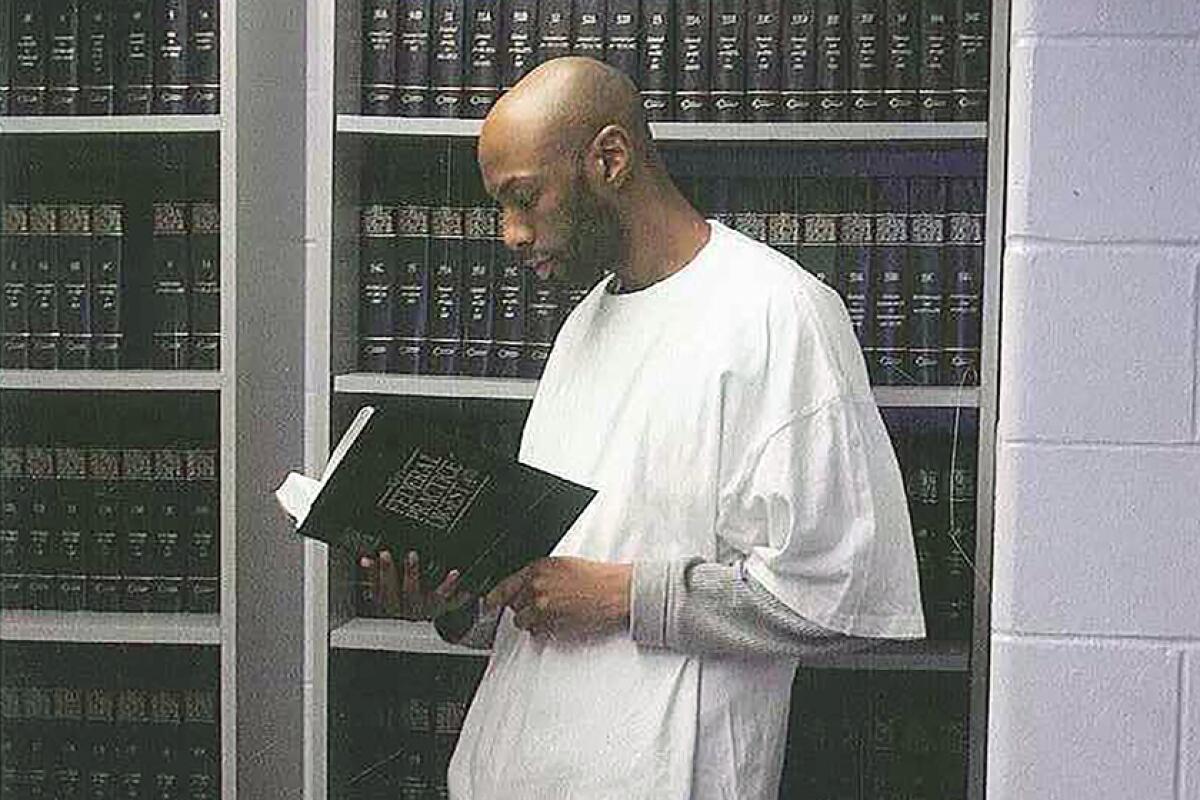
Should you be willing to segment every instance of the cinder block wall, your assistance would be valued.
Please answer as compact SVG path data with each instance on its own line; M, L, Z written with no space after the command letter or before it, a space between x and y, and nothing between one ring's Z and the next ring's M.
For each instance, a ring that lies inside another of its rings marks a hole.
M1198 397L1200 298L1200 2L1192 0L1013 0L1006 243L1003 284L988 782L990 800L1095 799L1200 800L1200 401Z

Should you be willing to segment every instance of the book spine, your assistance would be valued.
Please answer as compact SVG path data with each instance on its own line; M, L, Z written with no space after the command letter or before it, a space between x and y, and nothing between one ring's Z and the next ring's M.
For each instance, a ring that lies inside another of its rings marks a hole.
M58 208L58 246L60 261L60 367L66 369L87 369L90 365L92 329L91 316L91 219L89 206L83 204L69 204Z
M987 119L987 108L990 53L990 2L986 0L956 0L955 9L954 92L955 119L966 121L981 121Z
M943 334L945 326L945 270L943 262L945 233L946 188L942 178L919 177L910 179L909 192L910 224L910 266L912 274L912 308L907 372L913 376L913 382L919 385L935 385L942 380L945 369Z
M124 519L121 541L118 601L122 611L149 612L151 566L150 562L151 512L156 487L154 450L125 450L123 472L124 480L122 488Z
M91 525L84 546L87 582L85 605L90 611L120 611L120 560L124 545L123 540L124 496L123 483L124 467L123 454L118 450L94 449L89 452L89 482L91 489L90 503L92 511Z
M908 267L907 182L904 178L886 178L877 182L874 188L874 234L875 248L872 266L874 326L873 340L874 356L867 364L872 383L876 385L900 385L913 382L907 370L911 290L909 283L912 274Z
M522 348L526 333L526 302L527 288L523 268L516 256L506 251L495 248L497 276L496 291L495 346L490 364L490 375L498 377L517 377L520 373Z
M59 511L52 547L55 556L56 586L55 608L65 611L78 611L84 608L86 584L86 567L84 559L84 538L90 519L87 486L87 452L81 447L60 447L55 449L56 477Z
M13 0L12 17L12 35L13 45L10 99L10 113L14 115L40 115L44 113L47 84L47 62L46 15L45 4L40 0Z
M15 43L12 26L13 9L9 2L0 7L0 116L7 116L10 112L11 81L12 50Z
M450 205L432 207L430 212L431 254L429 344L428 359L423 372L439 375L458 374L462 353L463 293L463 209Z
M122 364L123 334L122 305L122 261L124 238L123 207L116 204L97 204L92 207L92 267L91 290L92 350L91 365L98 369L118 369Z
M430 70L431 92L431 114L436 117L458 117L462 107L465 43L465 0L431 0L432 49Z
M114 34L113 27L112 0L85 0L80 8L80 89L79 113L86 115L111 115L114 109Z
M360 369L375 372L387 372L389 356L395 339L395 326L392 315L395 304L393 295L396 276L396 231L391 207L381 204L367 204L360 209L359 319L358 324L360 347Z
M641 20L638 43L639 85L645 117L651 121L660 121L670 118L673 106L672 98L675 52L675 40L672 36L672 0L641 0L640 16Z
M924 121L943 121L953 118L952 68L953 42L952 36L951 0L920 0L919 32L919 89L920 119Z
M119 114L150 114L154 92L154 73L155 63L152 30L153 19L150 0L114 0L115 15L114 24L117 34L114 71L116 78L115 112Z
M199 201L191 204L188 248L190 269L189 296L190 339L187 365L191 369L216 370L219 366L221 335L220 315L221 305L220 232L219 204L213 201Z
M841 216L838 235L839 241L838 271L840 291L856 335L869 365L875 358L875 344L872 338L873 328L872 298L870 292L872 277L870 265L874 239L871 211L870 182L860 179L848 179L846 183L845 213Z
M538 39L536 62L539 64L571 53L571 32L572 4L571 0L539 0L537 29Z
M757 242L768 243L770 215L767 208L768 202L765 189L765 182L759 180L741 181L742 196L739 200L734 216L734 229Z
M398 0L397 27L399 38L396 49L397 66L395 71L398 88L396 102L398 115L409 117L420 117L428 114L430 90L431 16L430 0Z
M711 86L711 98L712 118L719 122L737 122L742 120L746 112L747 28L747 11L743 0L711 0L712 81Z
M0 367L8 369L23 369L28 367L29 340L31 335L29 318L31 289L29 285L32 254L27 204L4 203L0 223L0 254L4 296L0 324Z
M711 0L676 0L676 37L678 44L673 118L678 121L704 121L710 119L712 110L711 91L712 74L711 21Z
M219 521L220 491L217 452L211 449L194 449L187 451L185 465L187 480L187 493L184 498L185 530L183 541L184 604L190 613L217 613L219 606L219 577L220 525Z
M782 116L784 120L794 122L815 120L818 101L816 94L817 67L816 0L783 0L782 62L781 93Z
M187 10L185 0L155 0L153 29L154 77L154 93L153 112L164 114L186 113L189 87L187 57L188 53Z
M563 321L563 302L562 291L558 285L550 281L540 281L530 272L526 272L526 280L528 285L526 299L525 320L526 326L520 366L520 376L526 378L540 378L558 329Z
M464 252L466 308L464 324L464 341L463 364L465 375L488 376L495 346L496 286L493 251L498 242L498 210L477 203L465 211L464 218Z
M610 65L623 72L632 80L636 81L639 76L638 63L638 29L640 17L640 0L607 0L606 13L606 23L604 29L604 60Z
M397 63L397 5L396 0L366 0L362 7L362 44L361 49L362 111L363 115L388 116L394 114L397 89L396 71Z
M153 318L151 367L158 369L184 369L186 365L190 330L188 315L188 253L187 206L184 202L154 202L153 207L152 272L153 276Z
M396 260L398 273L395 283L395 304L393 315L396 343L389 361L389 369L408 374L416 374L425 360L429 314L430 212L427 206L411 204L400 206L396 212Z
M796 205L795 189L796 181L793 177L779 182L774 206L768 218L768 244L795 261L800 262L800 245L802 229L802 221Z
M485 117L498 97L499 93L501 61L501 24L503 20L502 5L498 0L468 0L468 57L465 81L464 116L480 119Z
M884 100L884 118L889 121L912 121L917 119L919 108L918 89L920 70L918 12L918 0L885 0L886 12L886 54Z
M817 34L817 66L816 70L817 102L816 118L821 121L843 121L848 117L847 96L849 71L847 37L848 31L847 18L848 4L840 0L817 0L816 6Z
M218 0L189 0L187 10L188 50L186 54L189 86L188 90L187 111L196 114L214 114L220 110L220 41Z
M80 89L80 77L79 0L56 0L47 4L49 12L48 27L48 49L46 69L47 89L44 112L51 115L73 115L77 112Z
M60 291L55 208L49 204L35 203L29 206L30 241L32 248L29 272L30 303L29 308L30 339L28 360L30 369L55 369L58 365Z
M57 493L55 468L52 448L39 446L26 447L27 470L31 481L31 489L27 528L23 545L25 568L25 606L31 609L52 609L55 604L55 568L53 548L53 537L57 522Z
M980 350L984 220L984 195L983 180L978 178L950 178L947 189L947 266L948 288L947 301L946 383L955 386L972 386L978 384L980 372Z
M877 121L881 115L884 62L883 44L884 40L884 25L883 0L852 0L850 12L850 103L850 120L855 121Z
M24 558L24 531L28 524L28 507L30 496L30 488L25 467L25 450L21 445L0 445L0 608L9 609L23 608L25 604L24 594L26 569Z
M184 610L182 531L183 519L183 504L188 496L186 478L186 451L171 449L161 449L156 452L156 471L155 492L150 513L150 533L148 543L148 597L146 601L151 611L163 613L180 612Z
M783 21L782 16L783 0L754 0L749 9L747 42L746 93L747 117L753 121L771 121L779 118L782 109L781 100L781 87L783 51Z
M573 5L571 29L572 30L571 51L573 55L587 57L603 61L605 53L605 28L607 17L606 0L575 0Z
M502 92L511 88L535 65L538 17L539 13L537 0L509 0L501 7L505 9L503 36L504 48L502 76Z

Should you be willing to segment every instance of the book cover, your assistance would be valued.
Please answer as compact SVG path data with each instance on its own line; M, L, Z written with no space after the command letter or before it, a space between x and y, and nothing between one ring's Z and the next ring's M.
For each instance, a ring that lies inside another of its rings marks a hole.
M125 450L123 494L124 527L121 538L120 565L120 602L122 611L149 612L152 592L152 568L150 547L152 522L151 516L156 489L156 466L155 450Z
M498 244L498 209L484 205L482 198L476 198L473 205L464 211L464 237L465 310L463 328L463 350L462 365L464 374L478 376L488 375L495 339L496 291L494 261L494 249Z
M555 58L571 54L572 0L539 0L537 30L538 42L537 46L536 63L540 64Z
M672 0L641 0L639 42L639 79L637 83L641 94L644 113L649 121L658 121L670 119L673 107L672 92L675 87L675 44L678 40L672 36Z
M430 81L431 86L430 113L436 117L460 117L462 104L465 55L465 0L431 0L431 48Z
M712 119L719 122L737 122L742 120L746 109L745 99L747 62L746 49L747 12L743 0L711 0L711 26L712 66L711 99Z
M505 15L503 30L502 90L509 90L535 65L538 19L538 0L509 0L502 5Z
M80 89L80 77L79 0L52 0L46 4L49 13L47 37L48 48L46 69L47 89L44 112L51 115L73 115L77 112Z
M187 7L187 26L188 48L186 56L189 88L188 87L187 112L198 114L214 114L220 110L220 55L219 10L218 0L189 0Z
M388 205L371 203L360 208L358 333L362 358L359 368L367 371L382 372L387 370L387 359L394 339L395 327L392 315L394 305L393 288L397 277L396 258L396 233L392 208Z
M571 51L573 55L588 57L603 61L605 57L605 27L607 19L606 0L574 0L572 11L571 35Z
M941 382L944 374L945 285L945 270L943 260L945 240L946 187L944 180L938 177L915 177L910 180L909 193L910 235L910 267L912 274L912 294L908 370L917 385L935 385Z
M96 448L89 451L89 483L91 490L92 519L84 545L85 571L87 576L86 607L94 611L119 611L121 604L120 554L123 548L124 509L123 494L123 479L128 461L121 450Z
M884 25L883 0L851 0L849 30L850 49L849 102L851 121L875 121L880 119L884 70Z
M154 60L153 70L154 82L153 113L176 114L186 113L189 88L188 61L188 16L185 0L155 0L152 36Z
M781 86L783 50L783 0L755 0L750 4L747 21L746 94L746 115L750 121L769 121L777 119L781 111Z
M219 204L215 201L196 201L189 205L188 259L190 271L188 292L190 329L189 335L188 369L216 370L219 366L221 335L220 319L221 303L220 220Z
M184 601L187 611L194 613L216 613L219 609L220 490L217 451L206 448L197 448L186 451L185 458L186 483L184 502L183 570L185 578Z
M799 247L799 264L835 290L839 287L837 275L838 257L839 222L845 204L843 186L836 179L820 178L802 178L797 181L798 208L801 216L802 238Z
M990 69L990 0L956 0L954 24L955 37L953 90L954 94L954 119L966 121L981 121L987 118L988 85Z
M29 367L35 369L55 369L58 365L59 319L61 290L56 230L57 220L54 206L46 203L32 203L29 207L29 224L31 252L29 271Z
M3 295L3 305L0 309L0 346L0 367L8 369L23 369L27 367L30 332L29 321L30 288L29 283L32 256L28 206L20 203L3 203L0 219L0 264Z
M875 183L873 192L875 244L872 267L872 280L874 329L872 338L873 356L867 365L872 385L901 385L914 382L908 370L908 332L912 291L910 286L911 272L907 261L909 248L908 225L908 184L905 178L883 178Z
M111 115L114 110L114 51L115 41L111 0L83 0L79 13L80 83L79 113L86 115Z
M0 7L0 117L10 114L10 109L12 48L14 41L12 34L12 24L13 8L7 3Z
M816 0L784 0L783 10L781 100L783 119L790 122L810 121L816 118L817 101L817 55Z
M370 116L391 116L395 111L397 88L396 72L397 62L397 4L395 0L365 0L362 9L361 77L362 89L362 114Z
M91 222L90 207L86 204L71 203L59 207L57 223L60 266L60 369L87 369L90 365L92 327L91 310Z
M395 285L393 320L396 341L388 369L407 374L417 374L424 359L422 355L426 352L430 309L429 288L430 266L430 209L425 205L407 204L396 209L396 260L398 273Z
M595 496L595 491L489 451L456 432L413 423L400 413L389 415L369 407L362 410L335 450L317 496L298 526L299 533L357 552L389 549L396 554L417 550L427 585L435 585L451 568L460 571L459 586L479 595L535 558L548 554Z
M522 348L526 333L526 303L527 287L524 268L514 254L499 247L494 249L497 274L494 332L495 346L489 366L489 374L498 377L519 377Z
M462 329L464 298L463 275L463 214L461 208L448 204L433 207L430 211L431 252L430 259L430 310L428 332L428 358L421 372L439 375L452 375L458 373L462 350Z
M116 31L116 39L114 71L116 88L115 109L117 114L148 114L151 110L154 88L155 51L152 36L153 19L150 0L114 0L114 27Z
M0 446L0 608L20 608L24 606L25 572L23 532L28 523L28 510L30 487L25 468L24 446L4 444Z
M157 369L185 369L190 333L188 293L189 289L187 203L175 201L154 202L152 209L152 280L153 308L149 311L152 318L152 344L151 367Z
M161 449L156 452L156 479L150 512L150 534L148 543L149 581L149 606L152 611L163 613L178 612L184 610L182 533L184 522L184 504L188 496L185 462L186 451L174 449Z
M919 11L919 83L918 94L920 109L919 116L922 121L945 121L953 118L952 65L953 48L952 11L951 0L920 0Z
M65 611L83 610L86 585L86 566L84 558L85 533L90 523L89 493L87 489L87 453L83 447L55 447L58 518L52 542L57 580L55 608Z
M623 72L636 82L639 76L639 54L638 47L639 37L640 5L639 0L607 0L606 10L607 16L603 33L605 38L604 53L604 60L613 67Z
M91 310L93 350L91 360L94 369L116 369L120 368L123 339L122 298L122 259L124 240L123 208L120 204L101 203L92 206L92 245Z
M816 32L817 52L816 75L816 119L822 121L842 121L848 118L847 97L849 70L847 3L842 0L816 0Z
M947 192L946 245L947 303L945 382L953 386L973 386L979 383L984 225L984 179L971 177L948 178Z
M918 94L920 57L918 52L919 40L918 16L919 0L884 0L886 16L886 44L883 99L883 118L889 121L913 121L918 118L919 106Z
M870 182L864 179L845 179L845 210L839 220L838 243L838 265L839 291L845 304L852 324L869 364L874 357L872 297L870 291L872 278L870 261L874 242Z
M26 446L26 467L30 482L29 508L22 546L25 569L25 607L32 609L54 609L56 592L53 540L58 515L55 466L52 446Z
M483 119L499 96L501 64L502 24L503 20L502 3L498 0L468 0L467 5L468 32L467 37L468 56L464 81L465 89L463 115L469 118Z
M430 87L431 20L430 0L398 0L397 25L398 40L396 50L397 111L400 116L419 117L428 114Z
M40 0L12 0L11 34L12 44L9 108L9 112L14 115L40 115L44 113L47 82L47 70L48 50L46 32L47 23L45 3Z
M675 0L677 54L675 76L673 119L677 121L704 121L711 118L712 47L711 0Z

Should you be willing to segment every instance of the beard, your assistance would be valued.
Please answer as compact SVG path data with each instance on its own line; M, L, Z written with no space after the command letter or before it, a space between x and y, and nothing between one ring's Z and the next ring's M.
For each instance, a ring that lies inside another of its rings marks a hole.
M587 185L582 174L577 174L572 181L569 195L565 203L566 242L562 258L562 280L568 284L578 286L591 286L619 264L624 248L624 236L615 208L601 200Z

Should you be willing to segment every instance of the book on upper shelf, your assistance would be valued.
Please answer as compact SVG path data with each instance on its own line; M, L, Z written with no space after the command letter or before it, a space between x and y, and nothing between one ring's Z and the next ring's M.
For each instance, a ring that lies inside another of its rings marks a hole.
M450 569L460 571L459 586L479 595L532 560L548 554L594 497L595 490L523 464L459 432L418 424L401 413L386 413L369 406L362 408L335 448L320 482L292 472L276 492L280 504L297 522L298 533L359 553L387 549L396 554L418 551L424 579L436 585Z

